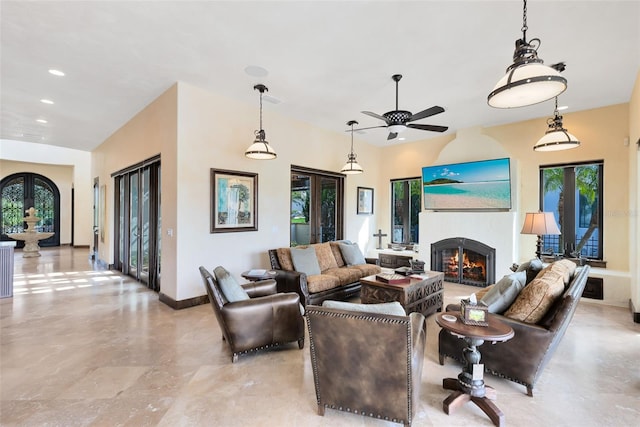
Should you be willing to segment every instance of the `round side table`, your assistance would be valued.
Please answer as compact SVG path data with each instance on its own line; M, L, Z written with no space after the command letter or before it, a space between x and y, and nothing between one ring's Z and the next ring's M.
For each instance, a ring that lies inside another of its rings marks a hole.
M476 326L463 323L458 312L448 312L444 313L437 313L435 319L438 325L455 335L465 340L467 346L463 351L463 356L466 363L457 379L453 378L443 378L443 388L454 391L443 401L443 410L447 415L470 400L486 413L497 427L504 425L504 413L492 402L496 397L495 389L485 385L483 378L484 367L480 363L481 355L477 347L481 346L485 341L496 342L504 342L514 337L514 331L510 326L491 314L487 315L488 326ZM444 320L450 316L455 317L455 321Z

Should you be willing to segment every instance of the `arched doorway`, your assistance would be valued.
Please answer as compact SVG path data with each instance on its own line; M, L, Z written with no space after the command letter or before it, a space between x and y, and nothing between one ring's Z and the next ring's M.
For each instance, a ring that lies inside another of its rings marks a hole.
M22 172L7 176L0 181L0 223L1 227L0 234L0 240L12 240L6 234L24 232L24 222L25 210L34 207L41 220L36 226L36 230L42 232L55 232L53 236L47 239L39 241L40 247L60 246L60 193L55 183L46 177L35 173ZM17 241L17 247L23 247L25 242Z

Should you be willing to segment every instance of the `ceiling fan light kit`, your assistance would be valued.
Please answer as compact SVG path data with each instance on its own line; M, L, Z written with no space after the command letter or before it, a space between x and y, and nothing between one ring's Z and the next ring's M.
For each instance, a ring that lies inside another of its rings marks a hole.
M396 74L391 77L395 81L396 87L396 97L395 110L387 112L381 115L368 111L362 111L362 113L380 120L384 121L386 125L363 128L356 130L361 130L377 128L387 128L389 132L387 140L395 139L399 133L403 132L408 128L436 132L445 132L449 127L432 125L409 123L441 113L445 111L441 106L434 106L414 114L409 111L403 110L399 110L398 105L398 83L402 78L401 74Z
M548 125L548 129L543 137L539 139L533 148L536 151L557 151L575 148L580 145L580 141L573 135L568 132L563 126L563 117L559 115L557 103L557 97L555 103L554 117L547 120Z
M260 93L260 130L255 131L255 139L251 146L245 151L245 157L258 160L267 160L274 159L278 156L276 153L266 140L266 134L262 126L262 101L263 93L269 89L263 84L258 84L254 86L254 90L258 90Z
M359 174L364 172L363 168L359 165L356 159L356 155L354 154L353 147L353 133L354 131L353 126L359 123L354 120L352 120L346 123L348 124L346 125L351 126L351 150L346 163L343 167L340 172L348 175L355 174Z
M542 59L538 58L537 51L541 43L536 37L528 42L526 38L527 24L527 1L523 0L523 14L522 39L516 40L512 64L507 69L506 75L501 78L488 96L487 102L493 108L514 108L536 104L550 99L557 96L567 89L567 80L559 74L565 68L563 63L550 66L544 65Z

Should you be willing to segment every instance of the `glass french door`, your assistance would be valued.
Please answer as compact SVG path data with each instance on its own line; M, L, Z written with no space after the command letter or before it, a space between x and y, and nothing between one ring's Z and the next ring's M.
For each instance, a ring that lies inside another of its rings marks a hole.
M290 245L295 246L336 240L342 238L343 232L343 175L299 167L292 167L291 176L290 238Z
M144 162L140 167L130 168L125 172L115 176L116 204L116 268L144 283L151 289L160 291L160 245L161 241L160 194L160 164L159 159L152 162Z
M1 204L0 209L0 221L1 227L0 240L12 240L6 234L23 232L25 224L23 220L26 210L32 207L36 208L36 216L42 219L35 226L37 232L54 232L55 234L49 238L39 241L40 247L60 246L60 195L59 190L55 183L46 177L38 174L24 172L10 175L0 181ZM24 241L17 241L17 247L24 247Z

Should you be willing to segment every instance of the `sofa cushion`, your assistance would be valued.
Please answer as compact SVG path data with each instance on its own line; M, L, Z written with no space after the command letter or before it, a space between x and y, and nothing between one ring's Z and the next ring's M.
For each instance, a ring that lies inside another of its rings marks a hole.
M555 301L564 291L564 284L563 275L556 271L548 270L545 274L535 278L532 282L525 286L510 307L504 312L503 316L529 323L536 323L540 321Z
M315 249L318 262L320 270L324 271L328 269L338 267L335 257L328 242L312 245Z
M369 304L361 304L329 300L325 300L321 306L328 308L369 313L374 313L391 315L402 316L406 316L405 310L400 303L396 301L387 303Z
M308 275L316 275L322 273L319 266L315 248L310 246L305 248L292 248L290 251L292 261L295 271L304 273Z
M322 274L307 276L307 287L310 294L324 291L332 289L340 286L340 282L338 277L332 275Z
M360 275L358 279L368 276L377 274L381 272L383 270L378 265L372 264L361 264L357 265L349 266L350 269L357 269L360 273Z
M279 263L282 270L290 271L294 271L294 267L292 261L290 252L290 248L277 248L276 251L278 258Z
M524 263L520 265L516 271L517 272L525 271L527 279L525 283L530 283L537 275L543 268L543 264L541 260L537 258L531 260Z
M366 264L364 257L357 244L350 244L343 242L339 243L339 244L342 255L346 265L351 266L355 265Z
M250 298L246 291L225 268L219 266L214 269L214 274L221 290L228 302L234 302L251 299Z
M345 267L338 267L329 269L322 272L323 275L329 275L338 278L339 285L345 285L353 283L358 281L362 277L362 273L357 268L344 266Z
M499 281L482 297L480 301L487 305L489 313L501 313L510 307L526 284L526 271L522 271L506 275Z

